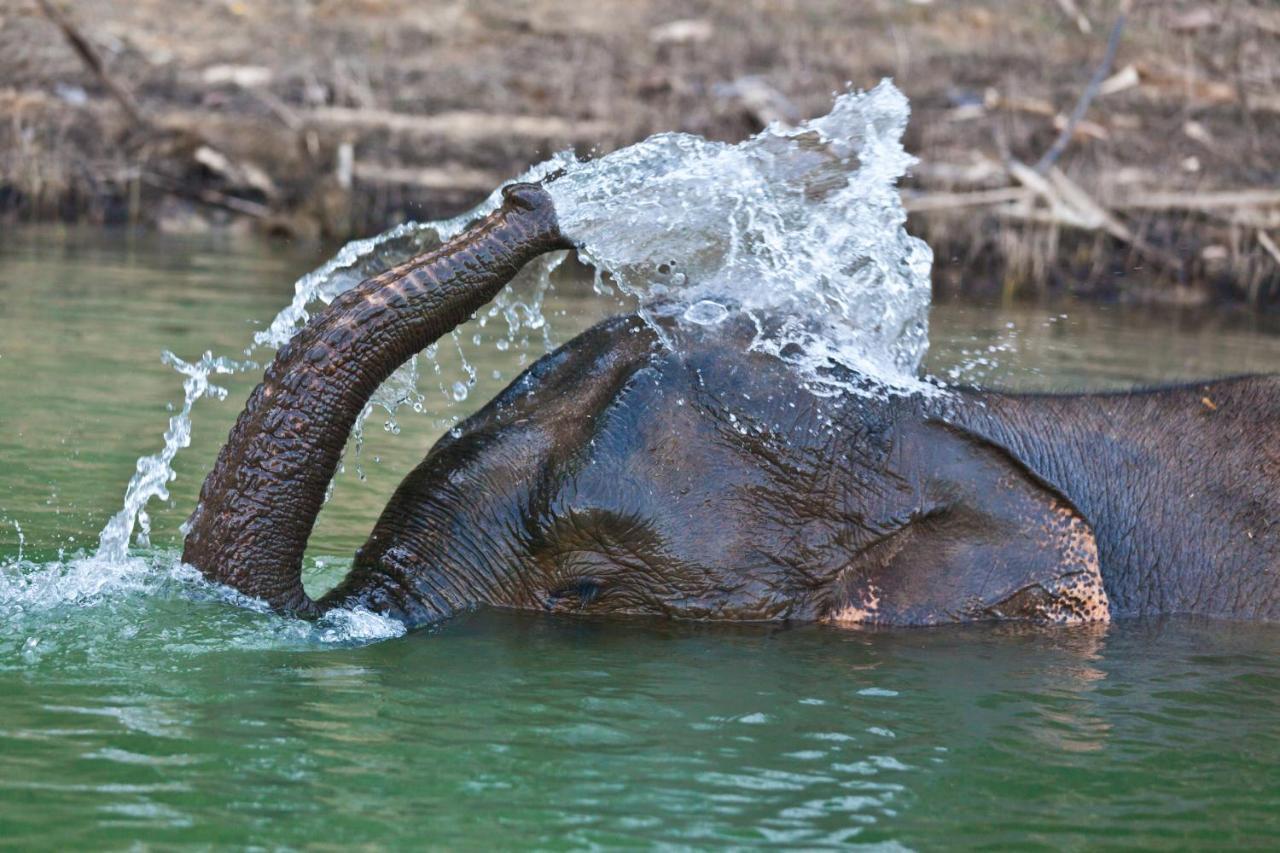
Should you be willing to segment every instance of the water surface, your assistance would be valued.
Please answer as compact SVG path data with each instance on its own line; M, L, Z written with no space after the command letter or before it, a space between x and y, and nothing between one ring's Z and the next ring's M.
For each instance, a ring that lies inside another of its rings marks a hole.
M255 377L230 376L228 400L197 403L192 447L178 456L169 505L152 505L152 544L111 577L77 559L116 510L137 456L155 451L181 384L158 354L237 353L288 298L292 280L322 259L318 251L211 238L137 237L35 229L0 239L0 839L23 848L188 843L279 846L399 845L572 847L619 843L940 846L1275 844L1280 832L1280 627L1184 619L1127 621L1102 629L1033 630L989 627L865 633L814 627L700 626L633 620L601 622L476 612L438 629L372 643L352 643L342 625L315 627L236 607L173 571L181 520ZM929 371L1029 390L1110 387L1280 368L1280 333L1265 321L1068 305L1046 308L934 307ZM494 394L542 349L536 340L527 347L468 349L478 383L466 402L454 403L446 381L393 435L373 425L357 460L352 452L311 546L308 585L318 589L336 577L396 484L444 428ZM560 341L618 306L568 278L549 297L547 312Z

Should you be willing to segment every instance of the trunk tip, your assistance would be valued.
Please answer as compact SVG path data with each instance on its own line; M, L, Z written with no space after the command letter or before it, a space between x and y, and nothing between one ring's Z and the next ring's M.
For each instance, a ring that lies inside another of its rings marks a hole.
M502 192L503 199L505 204L518 209L533 210L544 207L553 212L554 208L551 198L541 184L525 182L516 182L503 187Z

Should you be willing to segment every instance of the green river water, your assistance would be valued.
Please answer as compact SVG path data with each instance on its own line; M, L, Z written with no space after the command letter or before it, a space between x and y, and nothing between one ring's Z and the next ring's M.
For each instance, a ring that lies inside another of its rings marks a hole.
M1105 628L1038 630L1004 627L864 632L805 626L713 626L634 620L600 622L492 612L471 613L437 629L363 643L333 625L313 626L234 606L175 569L182 518L255 377L228 377L229 399L197 403L192 447L178 455L170 502L152 502L152 545L111 567L87 561L140 456L157 451L181 383L159 352L194 358L207 349L234 356L289 297L293 278L322 260L320 253L215 237L183 238L37 229L0 236L0 846L31 849L159 847L368 848L877 846L885 848L1274 846L1280 843L1280 627L1185 619L1122 621ZM1070 306L1034 309L935 307L931 371L1019 388L1070 389L1280 369L1280 330L1263 322ZM424 415L401 416L398 436L371 423L358 465L351 454L309 550L308 586L316 590L337 577L393 488L450 420L481 405L542 349L470 347L479 382L464 404L431 391ZM618 307L585 285L562 281L547 303L558 341Z

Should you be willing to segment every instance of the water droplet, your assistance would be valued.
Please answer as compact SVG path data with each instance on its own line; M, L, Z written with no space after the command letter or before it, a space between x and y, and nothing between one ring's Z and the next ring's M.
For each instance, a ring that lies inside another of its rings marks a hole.
M700 300L687 308L683 315L684 319L695 324L706 326L716 325L724 321L729 315L728 309L723 305L712 300Z

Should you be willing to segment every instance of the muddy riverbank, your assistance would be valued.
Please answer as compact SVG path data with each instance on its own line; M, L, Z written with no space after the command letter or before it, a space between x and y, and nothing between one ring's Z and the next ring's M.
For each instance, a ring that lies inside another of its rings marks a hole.
M1220 300L1274 307L1280 295L1280 9L1264 2L1116 2L1057 0L1036 3L978 2L631 2L414 3L403 0L272 3L207 0L174 8L158 0L15 0L0 15L0 222L55 220L130 223L170 230L240 229L304 239L336 239L463 210L508 176L566 146L587 157L669 129L734 141L775 120L791 122L826 111L833 91L893 77L913 101L908 145L922 160L904 189L915 230L938 252L934 283L941 293L988 291L1012 297L1067 291L1117 299L1185 303Z

